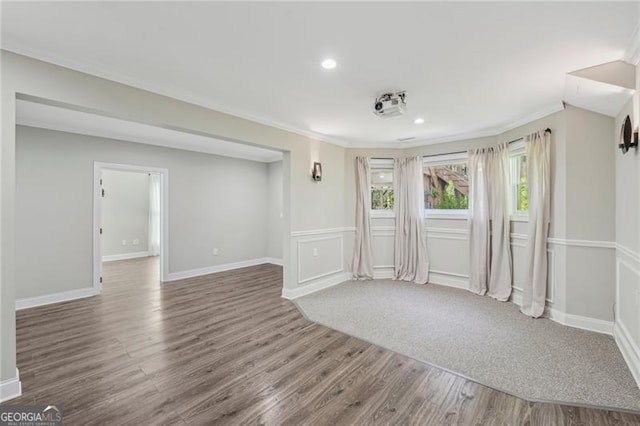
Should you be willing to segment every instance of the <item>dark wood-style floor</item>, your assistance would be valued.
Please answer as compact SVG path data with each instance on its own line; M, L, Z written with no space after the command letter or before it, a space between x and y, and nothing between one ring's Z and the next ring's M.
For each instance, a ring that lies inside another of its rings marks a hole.
M63 404L65 424L247 424L330 425L339 424L504 425L593 425L640 424L639 415L591 409L527 402L305 320L292 303L281 298L282 268L265 265L159 285L156 258L105 263L102 296L17 312L18 363L24 395L5 404Z

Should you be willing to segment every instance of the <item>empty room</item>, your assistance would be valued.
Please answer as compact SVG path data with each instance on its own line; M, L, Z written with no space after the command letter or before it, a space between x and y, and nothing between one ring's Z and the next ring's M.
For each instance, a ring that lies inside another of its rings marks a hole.
M640 424L640 27L640 2L1 2L0 278L0 424L236 424L587 425Z

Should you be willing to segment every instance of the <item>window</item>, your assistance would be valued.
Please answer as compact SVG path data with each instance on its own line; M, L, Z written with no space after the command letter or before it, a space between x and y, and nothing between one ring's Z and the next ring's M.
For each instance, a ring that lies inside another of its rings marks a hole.
M511 207L511 213L515 215L526 215L528 212L528 189L527 166L527 159L524 150L524 141L519 141L511 144L510 163L510 178L512 206Z
M393 159L371 159L371 207L372 211L383 212L389 212L393 211L394 203Z
M467 153L460 154L451 154L427 157L423 159L424 199L424 205L426 210L450 211L453 213L468 209L469 184L468 179L468 170Z

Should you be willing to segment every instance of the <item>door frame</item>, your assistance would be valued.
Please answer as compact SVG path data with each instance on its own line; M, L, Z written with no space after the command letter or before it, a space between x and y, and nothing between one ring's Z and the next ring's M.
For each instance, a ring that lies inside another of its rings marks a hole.
M94 161L93 204L93 287L97 294L101 294L102 288L101 278L102 276L102 250L100 232L102 211L101 210L102 205L101 186L100 180L103 170L109 170L148 173L158 174L160 178L160 279L163 283L168 275L168 266L169 246L168 242L169 204L168 188L169 184L169 169L162 168L102 162Z

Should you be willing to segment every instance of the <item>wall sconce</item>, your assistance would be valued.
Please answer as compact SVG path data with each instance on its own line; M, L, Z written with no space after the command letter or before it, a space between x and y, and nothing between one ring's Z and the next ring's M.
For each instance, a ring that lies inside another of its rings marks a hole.
M314 162L313 167L312 173L312 177L314 181L321 181L322 177L322 167L320 162Z
M622 126L621 133L620 142L618 146L621 150L623 154L629 151L629 148L638 146L638 132L632 132L632 123L628 114ZM631 139L633 134L633 140Z

